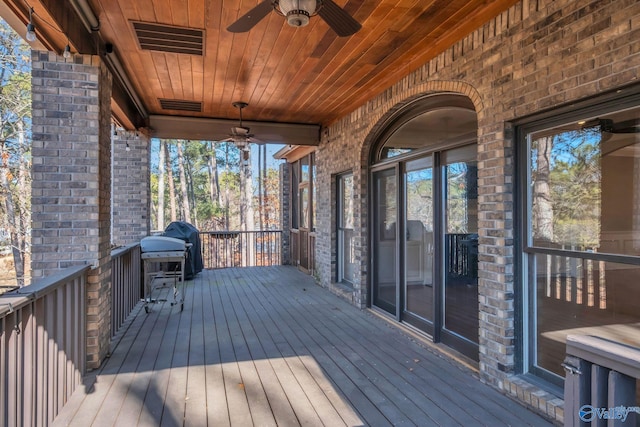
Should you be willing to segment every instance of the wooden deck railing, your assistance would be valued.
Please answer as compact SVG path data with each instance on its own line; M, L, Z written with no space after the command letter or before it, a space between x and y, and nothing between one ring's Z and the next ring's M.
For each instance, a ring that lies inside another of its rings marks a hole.
M567 356L563 364L566 371L564 394L564 414L565 426L605 426L620 425L637 426L636 422L640 420L640 409L637 398L638 379L640 378L640 349L593 336L568 335L567 340Z
M606 265L604 261L558 255L546 255L546 274L544 286L545 297L570 302L588 307L593 307L603 310L607 308L607 294Z
M89 266L79 266L65 269L38 282L0 296L0 424L7 426L42 426L50 424L81 381L85 372L86 352L86 285Z
M112 273L111 337L114 336L134 307L139 302L143 296L140 245L135 244L113 250L111 255L112 259L111 269Z
M282 261L281 252L282 230L269 230L267 231L212 231L200 233L202 258L205 269L213 269L231 267L268 266L280 265Z

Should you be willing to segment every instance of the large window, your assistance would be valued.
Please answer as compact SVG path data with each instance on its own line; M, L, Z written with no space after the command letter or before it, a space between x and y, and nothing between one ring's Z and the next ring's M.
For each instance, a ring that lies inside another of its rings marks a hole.
M291 228L296 229L315 229L315 187L314 183L316 175L316 171L313 152L292 163L291 164L292 203L291 208Z
M291 233L292 239L291 244L292 262L306 272L312 272L314 267L314 234L316 218L316 197L315 186L316 170L313 152L304 155L297 160L291 163Z
M355 275L356 264L354 218L354 188L353 173L337 176L338 210L338 282L353 284Z
M524 222L523 227L523 276L527 291L523 304L529 339L524 356L530 371L560 385L564 374L561 364L565 356L567 334L589 334L640 347L640 101L634 105L633 98L620 102L610 102L542 120L523 126L521 133L525 149L521 158L526 174L522 180Z

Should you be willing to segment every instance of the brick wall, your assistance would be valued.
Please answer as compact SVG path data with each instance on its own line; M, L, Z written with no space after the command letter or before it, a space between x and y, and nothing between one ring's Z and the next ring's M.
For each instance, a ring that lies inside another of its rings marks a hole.
M110 232L111 164L110 128L111 76L98 56L77 56L67 59L54 53L32 51L32 112L33 116L32 181L32 277L38 278L68 266L89 263L94 267L89 274L87 292L87 336L88 368L96 368L108 351L110 327Z
M358 195L356 231L360 244L358 251L362 267L353 293L357 305L367 302L368 231L367 202L370 152L384 119L415 97L432 93L451 92L467 95L474 104L478 115L479 215L480 323L480 369L483 380L505 390L514 383L505 381L517 368L514 357L515 316L514 295L514 211L513 200L514 144L511 120L636 82L640 63L640 3L632 0L586 1L523 0L518 3L350 114L328 127L316 155L318 169L318 206L335 206L334 176L344 171L353 170ZM317 264L322 284L328 287L333 277L336 244L333 229L335 209L318 211ZM557 416L552 406L548 415Z
M150 190L149 186L150 138L145 132L116 132L112 135L113 153L112 216L112 244L117 245L126 245L136 243L142 238L150 234Z

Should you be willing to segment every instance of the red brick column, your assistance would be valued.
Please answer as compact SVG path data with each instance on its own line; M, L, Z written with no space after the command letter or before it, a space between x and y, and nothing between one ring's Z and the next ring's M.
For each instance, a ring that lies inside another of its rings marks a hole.
M111 76L99 57L75 55L71 60L53 53L33 51L32 56L33 132L32 207L32 274L35 280L67 266L90 263L94 267L90 273L87 290L87 359L89 369L98 367L108 350L110 337L110 295L111 289L110 248L111 150L110 132L111 110Z

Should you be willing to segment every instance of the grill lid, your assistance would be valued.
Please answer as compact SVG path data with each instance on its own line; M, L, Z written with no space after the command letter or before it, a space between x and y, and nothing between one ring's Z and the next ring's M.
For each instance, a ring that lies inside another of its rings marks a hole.
M162 236L147 236L149 237L142 238L140 243L142 252L150 252L173 251L184 251L186 248L186 241L177 238Z

